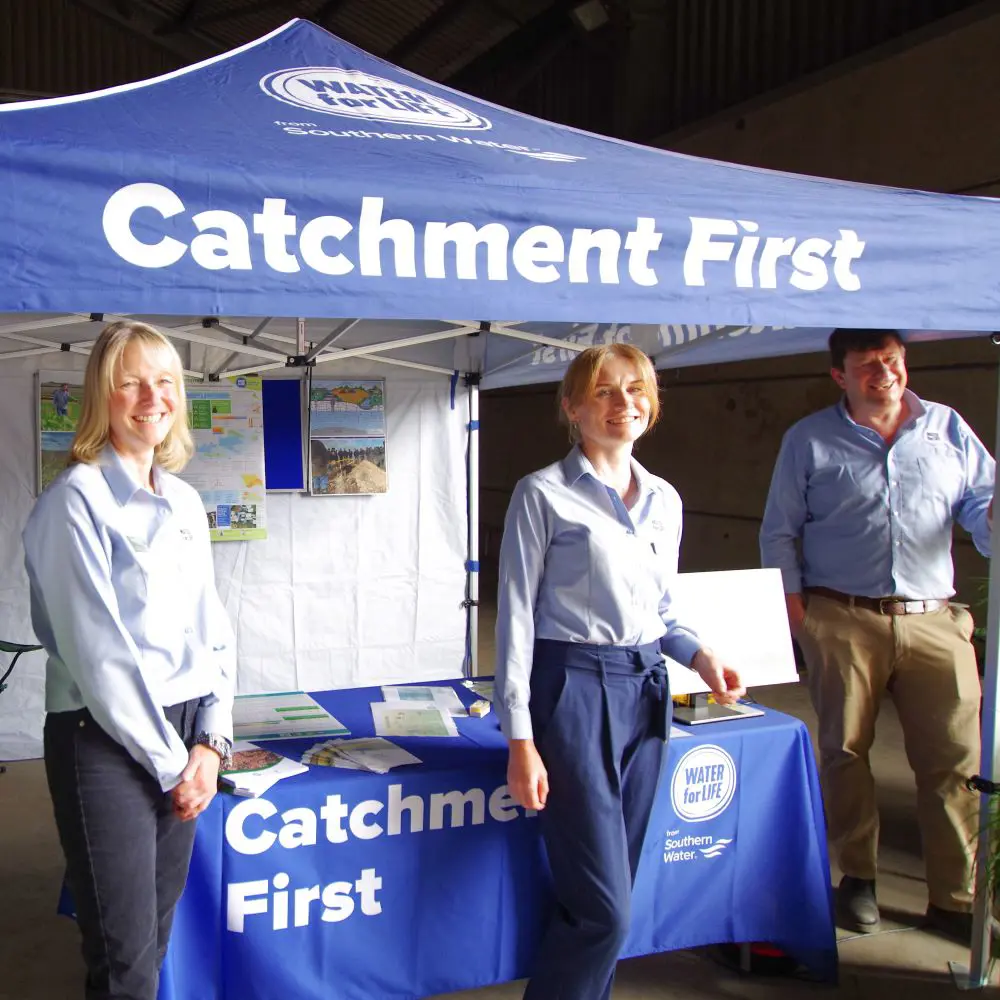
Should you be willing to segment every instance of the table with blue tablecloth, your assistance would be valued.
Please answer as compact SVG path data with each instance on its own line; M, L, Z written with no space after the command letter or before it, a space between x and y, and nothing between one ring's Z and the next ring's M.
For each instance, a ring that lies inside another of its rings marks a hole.
M492 714L456 719L460 737L395 739L422 761L382 774L318 766L279 782L258 799L219 795L200 820L188 883L176 914L173 937L161 980L160 1000L404 1000L527 976L553 899L536 818L516 805L506 792L506 743ZM822 804L807 730L800 721L768 710L762 717L690 727L683 738L672 738L636 879L632 930L622 957L724 942L773 942L827 979L836 977L836 951ZM314 697L358 737L374 732L369 703L382 700L379 688L317 692ZM266 744L296 758L316 740L311 739ZM451 683L467 705L476 697L456 681Z

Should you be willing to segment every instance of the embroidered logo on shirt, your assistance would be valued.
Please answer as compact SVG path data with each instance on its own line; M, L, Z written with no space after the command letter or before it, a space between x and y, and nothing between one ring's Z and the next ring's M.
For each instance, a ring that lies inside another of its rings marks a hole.
M665 526L663 522L657 519L655 519L650 522L650 526L653 530L660 531L665 530Z
M927 431L925 436L928 441L940 441L940 433L933 431Z
M181 537L186 541L193 541L193 535L191 531L186 528L181 528L180 533Z

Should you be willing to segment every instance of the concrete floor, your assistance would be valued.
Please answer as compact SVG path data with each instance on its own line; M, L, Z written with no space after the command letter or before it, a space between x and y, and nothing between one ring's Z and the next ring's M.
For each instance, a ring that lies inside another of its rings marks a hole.
M650 956L621 962L614 995L615 1000L695 1000L702 997L745 998L857 998L861 1000L887 1000L895 995L920 1000L957 995L948 968L948 961L968 963L968 950L925 932L918 926L926 905L912 778L905 760L899 723L890 703L882 713L873 759L879 788L882 823L879 892L883 915L881 933L868 936L840 936L841 984L836 988L795 979L742 976L723 965L712 948ZM53 913L62 873L62 864L40 760L14 763L0 778L0 1000L67 1000L82 996L82 974L75 925ZM803 719L812 728L814 720L805 690L799 684L753 691L759 702ZM521 995L523 983L510 984L449 994L449 1000L513 1000ZM483 620L482 665L492 664L492 624L487 614ZM992 985L982 992L995 996L1000 990Z

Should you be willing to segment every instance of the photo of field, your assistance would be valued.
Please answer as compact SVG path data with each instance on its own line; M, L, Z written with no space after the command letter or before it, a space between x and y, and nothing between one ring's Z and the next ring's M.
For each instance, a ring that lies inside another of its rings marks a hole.
M342 495L375 494L387 492L387 481L384 438L314 438L310 439L311 492L316 495Z

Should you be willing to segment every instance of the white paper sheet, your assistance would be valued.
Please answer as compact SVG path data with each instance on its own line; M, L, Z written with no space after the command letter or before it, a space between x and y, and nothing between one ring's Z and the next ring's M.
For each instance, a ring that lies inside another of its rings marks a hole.
M399 703L417 706L428 705L435 705L454 717L467 717L468 711L452 687L414 685L406 686L383 686L381 690L385 701L389 703Z
M406 706L396 702L371 703L376 734L385 737L458 737L458 732L454 722L450 715L439 707L434 705L426 705L419 707Z
M284 692L280 693L237 696L234 701L233 714L234 738L257 741L315 735L344 735L349 733L348 729L307 694L300 692Z
M701 640L739 672L746 688L795 682L798 678L789 630L780 570L775 569L746 570L680 574L672 590L672 611L678 622L696 631ZM695 672L667 658L671 695L704 692L710 690Z

